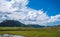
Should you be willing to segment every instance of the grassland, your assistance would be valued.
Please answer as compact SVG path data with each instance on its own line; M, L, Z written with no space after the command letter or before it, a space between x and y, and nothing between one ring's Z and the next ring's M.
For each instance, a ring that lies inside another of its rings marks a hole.
M60 27L53 27L41 28L32 28L20 27L0 27L0 34L9 34L18 35L22 35L26 37L60 37Z

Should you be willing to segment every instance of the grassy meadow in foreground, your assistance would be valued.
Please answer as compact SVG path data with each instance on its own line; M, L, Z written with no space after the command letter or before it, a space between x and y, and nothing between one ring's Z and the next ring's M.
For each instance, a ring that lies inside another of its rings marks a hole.
M22 35L26 37L60 37L60 27L53 27L41 28L30 28L18 27L0 27L0 34L9 34L18 35Z

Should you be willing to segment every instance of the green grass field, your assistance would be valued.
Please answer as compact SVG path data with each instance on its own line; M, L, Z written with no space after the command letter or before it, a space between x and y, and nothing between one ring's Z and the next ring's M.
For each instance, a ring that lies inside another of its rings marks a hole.
M54 27L42 28L30 28L18 27L0 27L0 34L9 34L18 35L22 35L26 37L60 37L60 27Z

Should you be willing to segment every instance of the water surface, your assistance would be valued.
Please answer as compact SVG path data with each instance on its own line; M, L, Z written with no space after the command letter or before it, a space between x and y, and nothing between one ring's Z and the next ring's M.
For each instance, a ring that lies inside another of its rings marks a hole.
M0 35L0 37L25 37L20 35L15 35L3 34L4 35Z

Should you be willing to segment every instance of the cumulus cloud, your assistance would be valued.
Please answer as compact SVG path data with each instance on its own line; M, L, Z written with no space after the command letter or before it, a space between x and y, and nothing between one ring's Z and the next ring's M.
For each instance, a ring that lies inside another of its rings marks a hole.
M45 25L46 27L46 24L58 21L60 21L60 14L58 15L53 16L49 17L46 12L45 12L42 10L36 10L28 7L25 5L28 5L29 1L30 0L1 0L0 3L0 22L4 21L5 20L17 20L25 24L34 24Z
M60 21L60 14L59 14L55 16L51 16L51 17L48 22L51 22Z

